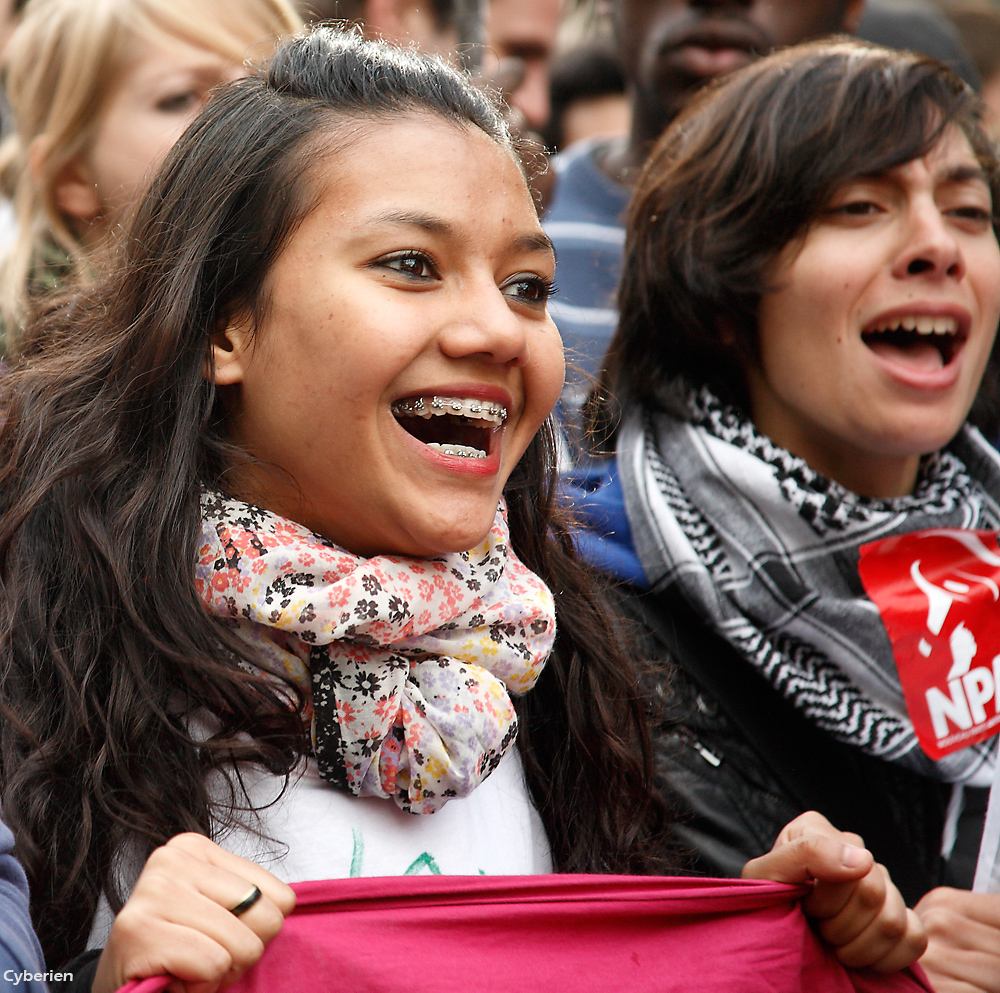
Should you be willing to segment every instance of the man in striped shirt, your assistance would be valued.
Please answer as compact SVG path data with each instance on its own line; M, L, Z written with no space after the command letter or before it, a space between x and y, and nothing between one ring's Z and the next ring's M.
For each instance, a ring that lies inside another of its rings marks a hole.
M546 212L544 226L557 248L559 290L550 303L550 311L562 334L567 351L567 383L563 401L571 417L588 390L618 321L615 300L624 240L624 213L635 177L649 149L694 91L711 79L734 70L775 48L857 28L865 0L614 0L614 12L618 49L628 84L633 110L632 130L628 138L585 141L552 160L557 179L555 193Z

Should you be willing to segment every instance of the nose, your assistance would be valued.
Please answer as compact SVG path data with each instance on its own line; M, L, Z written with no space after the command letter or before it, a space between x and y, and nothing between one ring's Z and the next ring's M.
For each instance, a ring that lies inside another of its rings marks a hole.
M909 205L907 222L903 229L904 241L894 266L894 275L898 278L918 276L926 278L961 278L965 273L965 262L960 242L949 221L929 195Z
M490 279L484 279L481 285L468 287L456 297L455 304L439 335L439 347L446 356L453 359L474 359L492 364L522 366L528 362L529 346L527 321L515 312L501 289Z

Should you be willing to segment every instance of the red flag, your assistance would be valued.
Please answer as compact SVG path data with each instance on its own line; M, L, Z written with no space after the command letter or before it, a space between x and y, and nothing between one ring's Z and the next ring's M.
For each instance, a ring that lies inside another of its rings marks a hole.
M996 532L938 529L907 534L862 546L859 570L867 594L878 607L892 646L909 713L921 747L933 760L994 736L1000 729L997 689L1000 682L1000 550Z

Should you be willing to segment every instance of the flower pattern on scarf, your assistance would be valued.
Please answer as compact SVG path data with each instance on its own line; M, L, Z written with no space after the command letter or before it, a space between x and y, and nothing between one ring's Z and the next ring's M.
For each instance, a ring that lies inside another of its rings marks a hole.
M203 531L196 569L196 590L213 614L229 621L250 648L249 659L271 674L310 690L312 743L322 778L357 795L391 798L405 811L430 814L452 798L470 794L495 768L516 737L517 722L510 696L531 690L551 650L555 635L554 603L549 589L510 550L505 505L501 504L485 542L470 551L423 559L387 555L364 559L274 513L216 493L202 496Z

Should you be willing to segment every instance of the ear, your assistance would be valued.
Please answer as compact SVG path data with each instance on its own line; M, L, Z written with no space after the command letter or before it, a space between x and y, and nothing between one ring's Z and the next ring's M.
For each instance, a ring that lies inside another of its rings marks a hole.
M55 175L52 186L53 203L59 212L74 220L89 224L102 215L103 209L96 187L85 164L77 157L63 165ZM28 167L33 176L39 178L49 151L48 137L42 134L32 141L28 154Z
M233 385L242 382L251 350L251 336L248 322L234 320L213 335L210 346L211 365L207 356L202 375L207 379L211 377L211 366L214 365L214 379L216 384L222 386Z
M864 14L865 0L849 0L846 6L843 19L843 30L848 33L852 34L856 32Z

